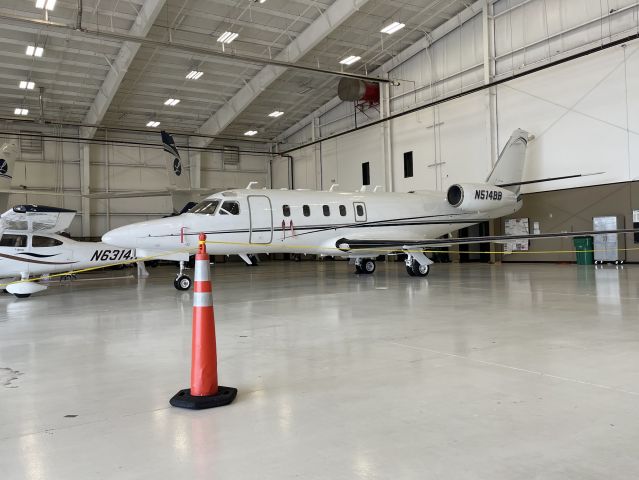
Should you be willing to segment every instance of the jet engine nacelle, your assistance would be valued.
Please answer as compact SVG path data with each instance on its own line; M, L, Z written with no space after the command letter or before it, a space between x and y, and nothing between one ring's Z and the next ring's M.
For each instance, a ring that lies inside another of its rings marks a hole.
M493 210L511 205L517 204L517 196L514 192L488 184L454 184L449 187L447 194L447 200L450 205L463 211L472 212Z

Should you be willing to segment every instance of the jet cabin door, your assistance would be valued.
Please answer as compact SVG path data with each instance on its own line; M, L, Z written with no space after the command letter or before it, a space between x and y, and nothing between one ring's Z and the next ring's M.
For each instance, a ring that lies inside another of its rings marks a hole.
M252 195L248 197L250 221L250 243L255 244L267 244L272 242L273 228L272 209L270 199L265 196Z

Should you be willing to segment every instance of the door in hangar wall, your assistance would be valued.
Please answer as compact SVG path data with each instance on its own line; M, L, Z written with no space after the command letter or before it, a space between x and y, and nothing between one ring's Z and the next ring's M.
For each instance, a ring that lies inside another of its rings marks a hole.
M250 221L250 243L257 244L266 244L271 243L273 232L272 210L270 200L268 197L260 195L253 195L248 197Z

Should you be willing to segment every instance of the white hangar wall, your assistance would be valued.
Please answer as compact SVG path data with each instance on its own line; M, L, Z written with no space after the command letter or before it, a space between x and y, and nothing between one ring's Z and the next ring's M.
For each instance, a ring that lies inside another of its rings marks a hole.
M161 190L167 189L169 182L165 164L167 155L158 144L159 135L150 135L142 140L139 136L128 138L132 142L146 143L150 145L129 145L99 141L89 144L79 142L77 129L61 129L45 126L33 130L33 137L25 136L28 131L11 122L4 122L3 131L10 132L0 137L0 143L11 141L19 146L19 157L14 168L13 189L22 185L32 189L58 192L65 195L12 194L9 199L9 205L29 203L72 209L78 212L70 228L73 237L99 237L109 229L134 222L161 217L170 214L174 208L170 197L141 197L104 200L100 199L82 200L85 163L83 156L88 155L88 189L90 193ZM269 163L271 156L250 152L266 150L266 146L259 144L237 144L243 151L235 163L224 162L221 150L200 152L187 149L180 149L184 171L192 186L212 189L244 187L253 180L265 187L269 186Z
M523 127L536 137L530 144L526 173L527 179L583 173L606 172L597 176L529 186L523 191L531 192L634 180L638 178L639 170L639 42L633 41L510 82L387 122L388 127L376 125L291 152L294 172L300 169L307 173L305 180L300 173L295 188L327 188L337 182L343 190L357 190L362 183L361 164L370 161L371 185L384 185L395 192L422 189L444 190L455 181L484 181L513 130ZM555 0L499 0L484 7L483 2L477 2L432 34L434 41L417 45L405 56L382 67L377 73L399 81L400 85L390 87L381 107L387 100L389 114L396 114L544 64L639 32L639 2L628 0L610 0L603 5L597 0ZM353 106L335 99L285 133L280 139L280 151L354 127ZM403 178L403 153L409 151L414 155L414 177ZM281 162L279 178L287 178L287 162ZM321 185L307 174L313 171L321 172ZM380 117L370 114L370 122Z

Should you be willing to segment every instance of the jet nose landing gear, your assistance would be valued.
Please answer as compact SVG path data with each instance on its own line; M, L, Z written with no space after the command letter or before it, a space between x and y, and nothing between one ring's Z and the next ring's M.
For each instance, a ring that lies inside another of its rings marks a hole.
M430 272L430 265L434 262L420 252L411 252L407 253L406 264L406 270L408 275L418 277L426 277Z
M189 290L192 284L192 280L189 276L184 273L185 269L185 261L180 261L180 270L174 282L174 286L177 290L184 291Z

